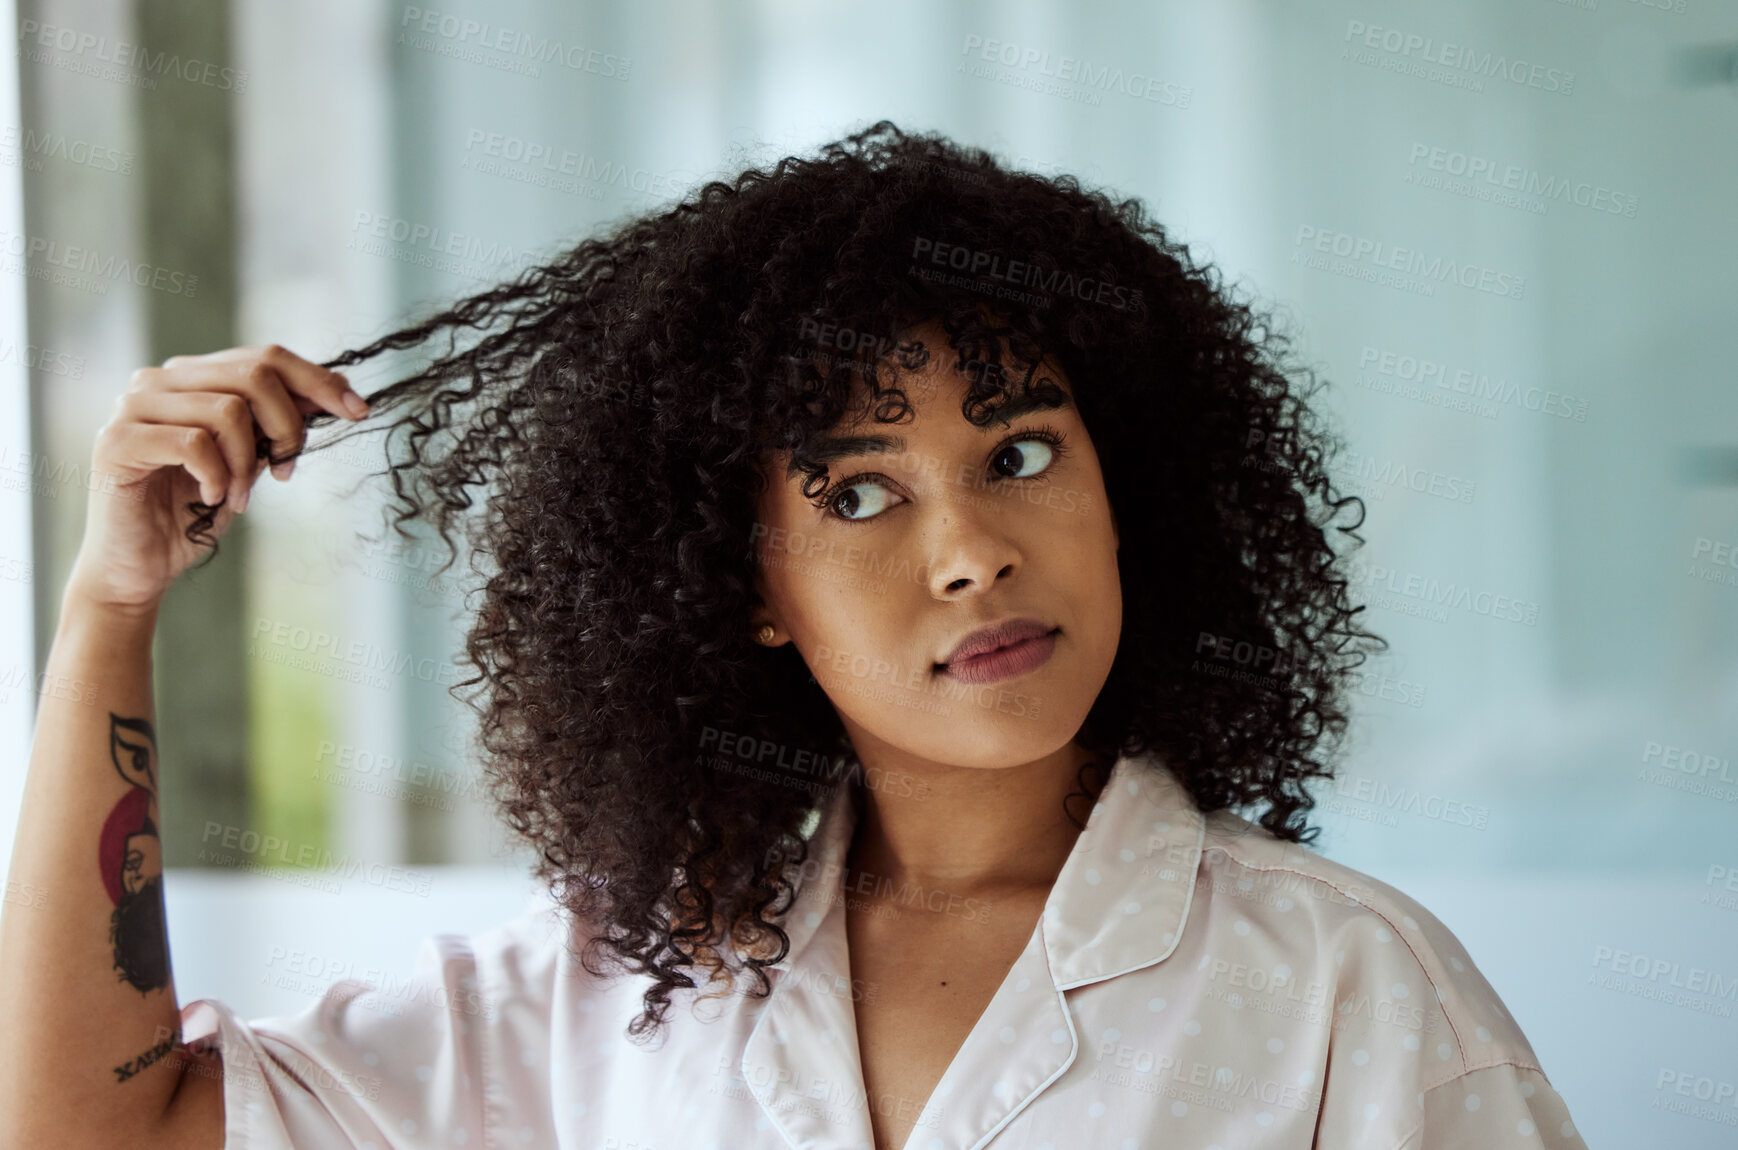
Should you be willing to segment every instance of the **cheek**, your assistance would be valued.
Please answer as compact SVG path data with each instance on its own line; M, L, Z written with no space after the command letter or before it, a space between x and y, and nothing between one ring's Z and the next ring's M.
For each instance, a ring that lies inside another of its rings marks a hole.
M1081 524L1082 532L1077 551L1082 565L1079 576L1089 627L1112 643L1119 633L1122 610L1122 587L1120 573L1120 553L1107 510Z
M782 619L810 671L838 704L847 686L860 680L896 678L907 682L916 670L927 675L931 665L909 649L914 624L896 587L889 581L881 592L854 585L849 581L873 577L840 564L826 564L824 557L807 562L807 570L793 573L784 590Z
M885 607L862 597L855 597L809 588L809 594L795 614L792 630L811 665L819 676L821 670L834 668L836 660L845 663L864 658L878 660L887 658L887 635L893 628L884 621Z
M783 621L792 624L792 618L806 612L813 597L812 580L804 574L812 562L807 555L809 540L800 529L794 529L776 518L767 523L755 545L759 568L756 572L757 587L766 603L778 611Z

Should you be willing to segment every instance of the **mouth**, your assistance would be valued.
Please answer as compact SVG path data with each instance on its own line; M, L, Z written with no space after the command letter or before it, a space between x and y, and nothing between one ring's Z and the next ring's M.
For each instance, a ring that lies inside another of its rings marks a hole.
M946 661L935 665L936 672L965 682L978 683L991 682L1027 673L1042 665L1051 657L1060 628L1047 626L1032 619L1017 619L974 632L961 641Z

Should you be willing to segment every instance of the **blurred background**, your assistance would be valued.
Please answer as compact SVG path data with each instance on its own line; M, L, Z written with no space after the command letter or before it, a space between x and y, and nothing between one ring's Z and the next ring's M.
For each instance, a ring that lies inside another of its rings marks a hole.
M1277 308L1329 385L1318 402L1346 440L1337 474L1369 507L1354 573L1370 625L1393 644L1361 680L1355 736L1339 780L1318 790L1319 851L1413 894L1455 931L1513 1011L1591 1146L1731 1147L1738 1133L1738 501L1738 226L1738 8L1715 0L1221 0L1217 3L591 3L443 1L440 9L354 0L0 0L17 34L0 66L0 259L0 866L9 855L37 697L77 686L42 679L60 593L81 536L92 439L133 369L179 355L275 341L318 361L392 330L423 309L484 288L617 218L885 119L989 148L1016 165L1135 195L1250 300ZM306 460L288 486L264 479L212 564L177 583L162 614L155 664L171 935L179 999L223 997L249 1018L300 1010L337 978L406 974L424 934L483 930L540 896L477 789L470 711L455 700L467 569L434 540L409 546L383 527L375 437ZM353 376L364 394L386 381L373 364ZM7 907L43 897L8 883Z

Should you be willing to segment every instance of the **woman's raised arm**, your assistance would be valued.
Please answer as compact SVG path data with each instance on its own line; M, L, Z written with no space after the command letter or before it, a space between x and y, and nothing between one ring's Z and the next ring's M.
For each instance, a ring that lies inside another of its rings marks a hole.
M151 676L151 643L160 601L170 585L205 549L185 538L194 499L219 506L209 535L226 532L266 463L257 448L264 437L278 459L302 449L306 414L325 409L355 420L366 408L347 406L344 378L275 345L182 357L136 372L95 441L84 538L63 595L61 613L43 681L11 870L6 908L0 919L0 1010L10 1041L0 1065L0 1145L84 1148L173 1146L218 1150L224 1116L214 1056L191 1056L179 1047L179 1020L163 906L157 747Z

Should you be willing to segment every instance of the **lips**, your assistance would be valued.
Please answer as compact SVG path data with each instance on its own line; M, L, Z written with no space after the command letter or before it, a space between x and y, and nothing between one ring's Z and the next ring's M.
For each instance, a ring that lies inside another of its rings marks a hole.
M967 635L943 661L943 665L951 665L1029 640L1046 636L1056 628L1030 618L1018 618L977 630Z

